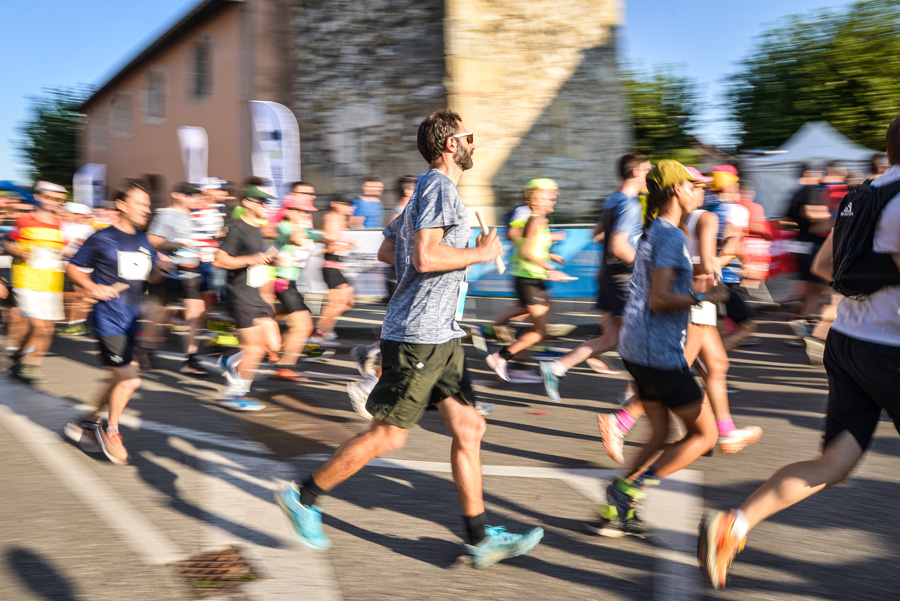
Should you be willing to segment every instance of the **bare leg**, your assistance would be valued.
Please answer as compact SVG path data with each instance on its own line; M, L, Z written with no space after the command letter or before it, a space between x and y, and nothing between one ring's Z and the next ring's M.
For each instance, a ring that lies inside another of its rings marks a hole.
M736 348L756 331L756 325L753 321L748 319L748 320L735 325L735 330L721 337L727 353Z
M199 324L206 309L205 301L201 299L184 299L184 319L188 329L185 351L188 355L197 353L199 349L196 339Z
M727 392L727 374L729 366L729 362L725 348L716 326L698 325L691 324L688 330L688 337L685 352L689 366L693 364L698 355L706 368L704 379L706 390L716 420L726 420L731 419L730 409Z
M601 337L586 341L562 357L558 361L568 370L592 357L614 350L618 347L619 331L621 327L622 318L613 316L610 312L602 312L601 319L604 333Z
M506 348L512 356L539 343L545 338L547 327L547 315L549 311L549 306L535 305L528 305L527 309L532 321L533 327L523 334L513 343Z
M483 417L478 414L474 408L450 396L437 405L453 438L451 446L451 463L454 481L458 492L463 516L469 517L478 516L484 512L482 480L482 469L480 457L480 444L486 430L486 423Z
M23 344L23 348L33 347L34 350L23 357L21 361L23 365L40 366L51 344L55 329L55 322L36 319L30 319L31 325L30 333L25 340Z
M342 444L325 463L314 472L313 477L316 484L325 491L329 491L356 473L373 459L384 454L403 447L408 435L408 430L394 426L378 420L373 420L371 427L367 430Z
M282 347L283 353L281 358L277 363L281 366L291 366L296 365L303 346L312 333L313 327L312 317L308 311L295 311L287 316L288 331L284 338Z
M826 338L831 325L836 318L837 307L842 296L838 294L831 294L828 304L822 307L820 320L816 325L811 334L815 338L822 340Z
M119 423L119 419L124 411L133 394L141 386L141 380L139 376L139 368L137 362L133 362L128 365L116 368L111 368L113 373L113 386L111 387L108 399L109 403L109 412L108 423L111 428L118 429Z
M340 287L329 290L326 305L322 311L317 326L317 330L323 333L329 333L333 331L337 319L347 310L353 305L353 288L346 284L342 284Z
M492 326L497 327L502 326L518 317L524 317L528 315L527 310L519 304L507 307L499 312L495 317L492 323Z
M713 447L717 440L717 431L714 417L708 403L702 402L670 410L683 422L687 432L685 436L665 449L656 461L652 462L657 478L669 475L685 467ZM652 442L664 441L668 430L668 408L661 403L655 402L644 402L644 406L653 428ZM642 465L637 465L638 469L647 469ZM639 473L632 473L631 478L635 477Z

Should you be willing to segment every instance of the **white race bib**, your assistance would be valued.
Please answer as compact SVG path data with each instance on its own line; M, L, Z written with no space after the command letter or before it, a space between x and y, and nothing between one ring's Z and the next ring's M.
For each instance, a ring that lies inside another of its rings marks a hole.
M126 251L117 251L118 271L118 277L125 280L134 281L146 281L152 269L152 260L150 255L142 252Z
M64 268L60 252L50 248L44 247L36 247L32 249L28 263L30 267L39 270L63 271Z
M271 269L268 265L260 264L247 268L246 285L253 288L258 288L268 283L271 279Z
M695 305L691 307L691 323L698 325L707 325L714 326L717 322L717 308L715 304L704 300L699 306Z

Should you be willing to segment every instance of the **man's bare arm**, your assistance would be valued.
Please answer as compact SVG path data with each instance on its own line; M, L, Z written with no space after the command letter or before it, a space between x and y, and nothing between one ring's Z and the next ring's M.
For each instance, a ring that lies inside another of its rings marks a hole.
M492 261L502 253L502 245L497 235L496 229L491 229L487 236L483 233L477 238L476 247L460 249L441 243L445 233L444 228L428 228L419 230L415 233L413 259L414 268L421 273L432 272L442 272L463 269L474 264Z

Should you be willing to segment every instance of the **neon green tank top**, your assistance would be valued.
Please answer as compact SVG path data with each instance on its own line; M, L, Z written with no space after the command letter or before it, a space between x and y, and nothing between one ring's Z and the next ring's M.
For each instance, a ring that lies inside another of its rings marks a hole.
M523 236L515 240L516 253L512 260L512 267L511 272L512 276L539 279L547 279L547 270L541 266L531 261L525 259L522 255L522 249L525 242L525 237ZM543 225L534 236L534 244L535 248L534 255L539 259L544 261L549 260L549 251L553 242L549 227Z

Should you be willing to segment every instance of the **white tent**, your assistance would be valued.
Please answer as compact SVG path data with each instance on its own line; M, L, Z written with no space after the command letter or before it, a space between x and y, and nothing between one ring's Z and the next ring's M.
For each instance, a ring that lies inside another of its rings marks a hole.
M868 176L872 158L877 152L854 143L825 122L810 122L805 124L775 152L760 157L744 158L739 161L740 177L754 183L757 193L756 202L762 204L768 217L783 216L787 209L787 204L797 187L800 172L805 165L821 169L830 161L837 161L850 171L859 171Z

